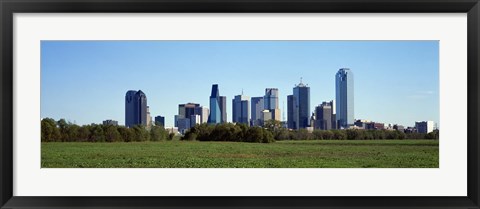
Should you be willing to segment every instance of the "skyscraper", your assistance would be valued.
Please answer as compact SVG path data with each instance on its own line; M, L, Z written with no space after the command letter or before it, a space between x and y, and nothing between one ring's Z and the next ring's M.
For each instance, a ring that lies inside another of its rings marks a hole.
M310 88L301 82L293 88L293 95L288 96L287 98L289 106L289 111L288 115L291 116L288 124L291 124L293 129L303 129L309 127L310 113Z
M232 101L232 122L237 123L243 123L249 125L249 119L250 114L249 103L249 97L242 94L243 95L236 95Z
M335 79L336 77L336 118L338 126L337 129L346 128L354 124L354 83L353 74L351 70L347 68L341 68L336 74Z
M288 95L287 98L287 128L291 129L295 129L296 126L296 122L294 120L294 99L293 95Z
M134 126L135 125L147 125L147 99L145 94L140 90L138 91L130 90L126 92L125 101L125 126L130 127Z
M227 121L226 106L226 97L224 96L220 96L219 93L218 84L213 84L210 99L210 113L208 123L213 124L224 123Z
M161 116L156 116L155 119L155 125L165 127L165 117Z
M264 104L264 109L269 110L275 109L279 108L278 95L278 89L276 88L267 88L265 89Z
M279 107L279 102L278 97L279 93L277 88L267 88L265 89L264 104L264 110L269 110L269 111L272 115L271 114L271 119L280 121L281 119L281 115Z
M224 96L220 96L220 105L221 119L221 123L226 123L227 121L227 114L226 101L226 97Z
M264 97L252 97L251 100L251 125L254 126L261 126L261 119L263 114L262 112L264 108Z
M328 130L332 129L333 128L332 123L335 120L332 120L333 111L332 104L331 102L323 102L322 104L318 105L315 109L316 120L315 123L315 129Z

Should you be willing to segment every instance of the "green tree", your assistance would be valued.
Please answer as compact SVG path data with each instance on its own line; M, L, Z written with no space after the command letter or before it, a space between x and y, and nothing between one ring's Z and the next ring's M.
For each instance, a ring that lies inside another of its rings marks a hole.
M103 127L105 128L104 129L105 139L107 142L114 142L123 141L121 136L116 126L111 125L107 125Z
M41 141L44 142L51 142L59 140L61 140L61 137L59 129L57 128L56 121L53 119L49 118L45 118L41 120Z

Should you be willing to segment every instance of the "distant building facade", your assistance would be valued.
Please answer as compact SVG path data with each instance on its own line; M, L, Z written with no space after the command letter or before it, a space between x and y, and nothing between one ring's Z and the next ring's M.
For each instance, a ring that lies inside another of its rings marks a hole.
M226 98L225 96L221 96L219 95L219 91L218 84L213 84L210 99L210 111L209 116L208 123L213 124L224 123L227 121L226 106Z
M146 126L147 124L147 98L145 94L145 93L140 90L138 91L130 90L126 92L125 101L125 126L130 127L132 127L136 125L142 125Z
M278 100L279 93L278 88L267 88L265 89L264 102L264 110L269 110L269 111L271 114L271 119L279 121L281 120L281 112L279 108L279 98Z
M339 126L338 128L347 128L354 124L354 81L353 74L351 70L347 68L341 68L336 74L336 119Z
M109 119L107 120L105 120L101 123L104 125L109 125L118 126L118 121Z
M315 129L326 130L334 129L332 128L334 127L332 123L335 121L332 117L333 117L333 102L323 102L322 104L318 105L315 109L316 120L315 123Z
M287 128L290 129L295 129L296 125L296 123L294 119L294 99L293 95L288 95L287 98Z
M250 117L249 97L248 96L240 95L236 95L232 101L232 122L237 123L242 123L248 125L249 125Z
M293 125L293 129L304 129L310 126L310 88L301 82L293 88L293 93L292 97L287 97L287 100L291 99L286 103L293 105L288 109L292 111L290 114L290 112L287 114L293 116L289 119L293 121L289 122Z
M178 115L175 115L175 127L178 127L179 132L183 134L186 133L184 132L197 124L199 124L203 123L203 121L207 119L208 115L208 108L201 107L200 104L194 103L188 103L184 104L179 104L178 109Z
M155 119L155 125L156 125L160 126L165 127L165 117L163 116L157 116L153 119Z
M264 109L264 97L252 97L251 100L251 126L261 126L262 122L262 112Z
M434 122L432 121L419 121L415 122L415 127L418 133L429 133L434 131Z

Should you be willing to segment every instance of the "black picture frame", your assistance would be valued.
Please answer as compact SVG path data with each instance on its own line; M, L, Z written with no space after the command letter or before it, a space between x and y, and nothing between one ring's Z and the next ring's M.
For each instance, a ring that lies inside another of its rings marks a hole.
M143 0L139 1L128 0L0 0L1 18L1 31L0 54L1 72L0 91L1 95L0 112L1 121L0 134L0 208L314 208L470 208L480 208L479 190L480 186L479 175L479 128L478 124L479 114L479 62L480 58L479 35L480 5L478 0L290 0ZM468 178L468 195L464 197L307 197L29 197L13 196L13 112L15 106L13 99L13 13L155 13L157 12L174 13L207 12L220 13L256 13L260 12L271 13L430 13L467 13L468 41Z

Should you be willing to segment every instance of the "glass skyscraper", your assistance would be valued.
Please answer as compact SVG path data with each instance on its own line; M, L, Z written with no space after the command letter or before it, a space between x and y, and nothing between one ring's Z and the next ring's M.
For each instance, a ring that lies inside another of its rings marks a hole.
M227 121L226 118L227 117L226 112L226 97L224 96L220 96L219 93L218 84L213 84L210 99L210 113L208 121L211 124L224 123Z
M341 68L336 74L335 79L336 77L336 118L338 126L337 129L346 128L354 124L354 80L352 71L348 68Z
M241 123L249 125L249 118L250 114L249 107L249 97L242 95L236 95L232 101L232 122L237 123Z
M262 124L261 118L263 113L262 112L264 109L264 97L252 97L251 100L251 125L254 126L261 126Z
M265 89L264 104L264 109L269 110L277 109L279 108L278 97L278 89L276 88L267 88Z
M130 127L137 125L147 125L147 99L145 94L140 90L138 91L130 90L126 92L125 101L125 126Z
M303 129L309 127L310 122L310 88L301 82L293 88L293 95L289 95L287 98L288 112L288 119L287 123L289 128L296 129Z

